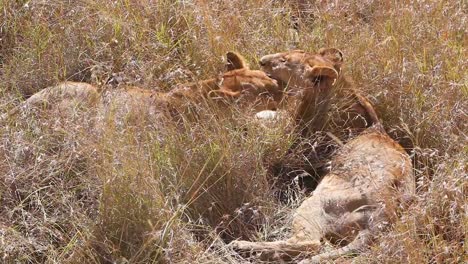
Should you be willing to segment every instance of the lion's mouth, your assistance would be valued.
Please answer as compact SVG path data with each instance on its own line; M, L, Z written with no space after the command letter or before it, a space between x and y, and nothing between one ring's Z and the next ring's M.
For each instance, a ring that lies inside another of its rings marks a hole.
M272 75L267 73L267 76L272 79L276 81L278 86L282 88L286 87L288 84L289 83L285 82L280 78L278 78Z
M278 85L284 87L285 83L282 79L274 76L271 72L267 70L263 67L262 68L262 69L268 77L274 80L276 80Z
M279 74L274 74L275 68L275 67L268 64L264 64L266 65L261 65L261 70L270 78L276 81L278 85L281 89L285 89L288 85L288 82L282 81L284 80L277 75Z

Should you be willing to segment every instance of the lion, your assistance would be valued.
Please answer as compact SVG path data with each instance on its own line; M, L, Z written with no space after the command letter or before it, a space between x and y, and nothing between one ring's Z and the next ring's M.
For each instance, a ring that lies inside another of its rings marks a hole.
M218 101L223 105L234 103L242 108L249 109L253 112L258 112L264 110L276 110L280 101L282 100L283 93L279 87L277 81L267 76L265 72L258 70L251 70L248 64L240 54L233 52L227 52L226 57L227 58L226 71L215 78L205 80L181 85L170 91L167 95L174 105L178 105L177 98L189 98L189 101L198 101L208 99Z
M284 98L279 105L280 111L263 113L262 117L279 119L275 117L293 116L292 124L295 124L291 129L294 135L298 135L284 157L279 161L270 166L270 170L274 176L272 180L275 187L275 193L280 199L284 199L284 191L298 186L306 191L313 190L317 185L319 180L328 170L328 162L336 150L351 138L357 135L373 124L376 117L371 116L366 106L368 101L358 90L350 78L346 77L343 70L343 53L335 48L324 48L315 53L296 50L282 52L263 56L259 61L262 70L270 77L277 80L280 88L284 93Z
M287 51L263 56L259 61L263 71L272 78L277 80L285 95L279 106L281 110L275 114L263 115L269 117L293 115L293 133L298 136L284 157L270 167L272 172L275 176L273 181L279 195L282 196L283 191L291 187L298 186L307 191L313 190L322 176L328 171L328 163L335 151L347 141L359 134L374 123L377 119L367 107L367 100L356 87L350 78L345 75L343 68L343 53L335 48L323 48L315 53L298 50Z
M264 56L258 61L262 68L269 76L277 80L281 88L285 90L286 96L284 101L288 103L292 102L292 108L296 110L295 117L296 121L300 126L302 134L308 134L318 131L325 130L339 132L344 129L342 137L349 133L355 135L372 125L372 118L365 106L367 100L356 87L351 79L342 73L343 53L335 48L322 48L316 54L298 50L293 50ZM336 116L336 112L341 113Z
M376 124L344 145L337 155L332 159L330 172L324 176L310 197L305 200L295 212L292 224L292 236L285 241L265 242L233 241L230 245L237 250L246 251L259 251L264 258L293 258L301 254L306 255L316 254L322 249L324 239L337 246L347 245L341 248L313 256L311 259L301 261L301 263L315 263L320 261L334 259L347 254L356 253L370 243L374 233L382 224L391 220L396 208L396 202L405 195L414 193L414 184L411 161L404 149L384 132L380 125Z
M154 114L167 117L179 113L183 113L189 104L204 102L208 99L223 107L234 104L251 111L272 110L276 109L278 103L282 98L282 93L276 81L268 77L264 72L257 70L251 70L242 56L234 52L228 52L226 56L228 60L227 72L221 74L215 78L179 85L169 92L158 92L138 87L124 87L120 89L108 89L104 92L91 84L67 81L44 89L33 95L20 105L9 112L9 116L17 114L21 109L31 111L38 108L47 109L55 108L63 110L73 108L78 103L89 107L93 106L108 107L110 102L116 108L126 108L131 111L133 109L147 111Z
M292 236L287 240L267 242L234 241L229 245L238 251L260 252L262 258L277 260L281 259L302 258L315 255L311 258L301 260L303 264L335 259L341 256L357 252L370 243L375 233L384 223L392 221L396 210L398 200L414 193L414 182L410 157L401 146L387 135L371 103L358 93L352 92L366 119L366 126L358 136L345 143L331 161L330 170L319 182L312 194L296 209L292 223ZM301 133L306 136L311 129L319 129L323 124L322 117L316 115L326 115L330 99L334 94L333 87L340 77L342 58L342 53L335 49L323 49L314 55L301 51L296 51L267 55L261 59L260 63L267 74L281 83L289 82L288 88L299 95L300 101L294 116ZM325 240L340 248L322 253Z
M264 110L276 110L278 104L282 98L282 92L278 85L276 80L268 77L263 71L251 70L242 56L234 52L228 52L226 55L228 62L226 66L227 71L213 78L178 85L168 92L158 92L137 87L124 87L107 91L104 96L105 105L125 113L135 112L137 117L142 117L141 113L148 113L161 119L178 120L182 118L197 116L197 108L208 108L221 111L212 111L218 115L228 113L226 110L242 111L246 114L252 114Z

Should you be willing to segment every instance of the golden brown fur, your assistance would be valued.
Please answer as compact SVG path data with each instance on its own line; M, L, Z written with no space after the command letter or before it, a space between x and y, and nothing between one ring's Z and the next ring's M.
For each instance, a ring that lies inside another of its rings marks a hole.
M86 102L86 106L95 106L99 104L105 108L109 106L131 111L136 109L140 113L145 112L167 117L177 112L182 114L188 104L201 102L207 99L218 102L222 106L234 104L244 108L259 111L267 109L275 109L277 104L281 100L282 94L275 80L270 78L263 71L250 70L247 64L241 56L233 52L229 52L226 57L233 62L230 67L231 70L220 75L216 78L180 85L168 93L163 93L147 90L137 87L127 87L107 91L100 97L96 87L85 83L65 82L58 85L44 89L30 97L19 107L8 113L11 115L17 113L19 109L31 109L41 106L48 108L52 107L69 108L76 102Z
M342 74L343 53L337 49L333 48L321 49L316 54L298 50L288 51L264 56L260 60L261 67L269 76L277 80L288 96L286 100L294 106L297 124L308 132L313 132L326 129L333 130L337 128L351 130L358 133L376 121L376 116L370 116L366 105L367 99L360 94L351 80Z
M282 93L276 81L268 77L264 72L256 70L250 70L247 64L241 56L233 52L228 52L226 56L232 62L228 68L230 70L214 78L185 84L179 85L172 90L166 93L150 91L135 87L127 87L122 90L116 95L110 96L117 99L114 103L126 105L135 105L136 109L143 105L146 106L150 113L169 117L190 112L190 106L194 104L204 104L208 103L224 107L234 104L248 111L256 111L276 109L277 105L282 98Z
M44 110L54 108L59 112L66 112L72 110L76 107L89 107L95 105L99 100L99 94L97 88L87 83L73 82L64 82L55 86L49 87L34 94L19 106L11 110L8 114L8 116L14 115L22 111L28 112L30 111L43 109Z
M229 71L216 78L206 80L198 82L181 85L167 94L176 104L177 98L187 98L193 101L209 98L216 101L220 101L221 104L232 103L238 104L239 106L252 108L258 111L269 109L276 109L277 105L282 98L282 92L279 88L276 81L268 77L263 71L251 70L247 68L242 68Z
M261 253L261 257L269 259L292 258L316 255L300 263L314 263L335 258L360 250L370 242L373 232L383 223L391 220L387 214L394 214L397 200L401 195L414 193L411 160L403 148L385 133L370 102L358 93L354 93L355 99L373 125L344 145L337 155L332 159L330 172L323 177L310 197L305 200L295 212L292 225L292 235L288 240L269 242L233 241L230 246L241 251L256 251ZM261 64L266 72L284 84L289 80L293 88L302 93L300 102L295 117L299 127L310 129L310 124L315 129L321 129L316 125L322 123L321 116L327 114L330 97L335 96L333 88L341 70L342 53L335 49L324 49L313 55L301 51L297 51L268 55L261 59ZM324 239L341 248L320 254Z
M355 253L362 249L370 242L373 232L383 223L390 220L387 214L393 214L398 200L404 194L410 194L414 192L411 161L409 157L402 147L394 141L376 124L357 137L348 142L333 159L331 163L331 170L321 181L311 196L304 201L295 213L292 225L292 236L285 241L265 242L234 241L230 244L235 249L243 251L254 251L261 252L263 258L275 259L279 257L293 258L299 255L307 256L314 255L311 259L302 261L301 263L314 263L339 257L346 254ZM327 240L338 247L344 245L344 247L317 255L321 249L323 240Z

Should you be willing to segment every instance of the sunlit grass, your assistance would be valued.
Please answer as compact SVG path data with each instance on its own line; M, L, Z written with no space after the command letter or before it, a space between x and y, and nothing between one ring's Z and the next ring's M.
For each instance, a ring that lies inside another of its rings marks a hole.
M361 257L364 262L461 263L464 257L466 230L467 99L468 91L466 48L466 2L428 1L411 2L353 1L291 5L286 1L169 1L165 0L123 1L26 1L0 0L0 107L2 115L33 93L62 80L86 81L102 87L109 79L154 90L167 91L179 83L213 77L224 69L223 56L229 50L241 52L253 67L262 55L295 47L312 51L325 47L338 47L345 53L345 73L351 76L374 104L388 132L412 153L418 190L416 200L401 212L401 219ZM274 196L271 166L285 155L294 138L287 123L265 128L241 112L222 112L194 106L198 115L184 117L184 122L154 121L138 112L120 116L117 110L96 117L95 110L77 109L72 116L52 110L21 115L0 121L0 255L4 263L98 263L115 262L124 263L180 262L236 263L239 257L225 248L223 242L238 238L262 240L281 237L287 232L288 210ZM297 36L290 33L295 22L298 28Z

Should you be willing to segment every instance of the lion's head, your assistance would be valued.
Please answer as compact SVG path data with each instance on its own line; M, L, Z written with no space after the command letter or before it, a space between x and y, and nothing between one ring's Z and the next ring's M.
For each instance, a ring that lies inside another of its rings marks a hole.
M283 93L280 88L276 80L269 77L265 72L257 70L251 70L243 58L243 57L236 53L232 52L228 52L226 55L228 62L227 67L228 71L219 76L216 80L217 89L214 89L208 92L208 97L213 99L222 98L235 103L241 107L248 107L255 111L268 110L275 110L282 97Z
M320 49L316 54L307 52L300 50L295 50L267 55L262 57L259 62L264 72L269 76L277 80L282 86L288 90L293 92L301 90L304 88L311 87L318 82L328 82L332 83L338 78L343 60L343 56L342 52L334 48Z

